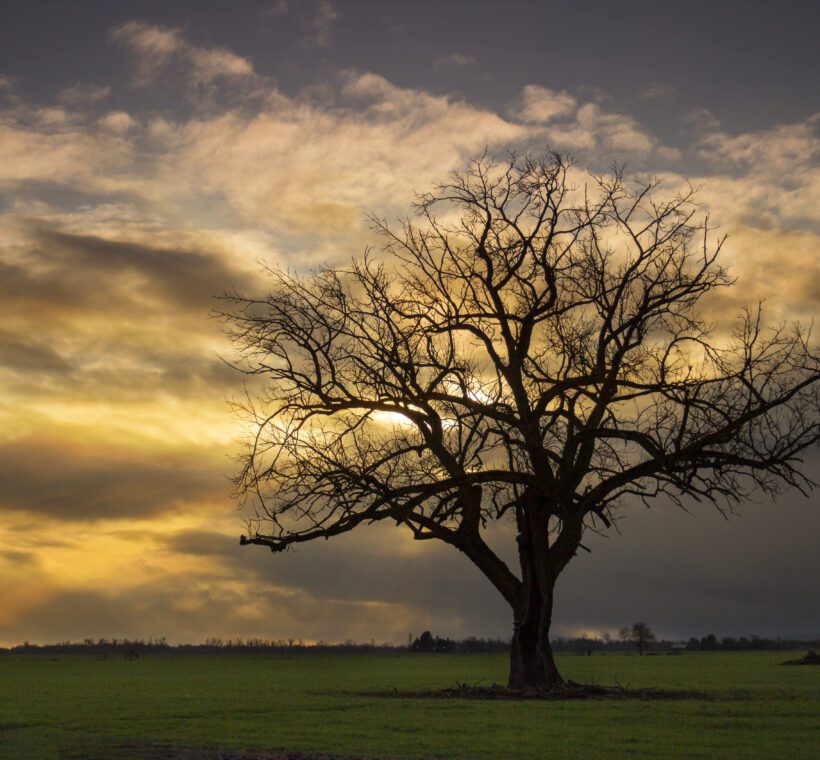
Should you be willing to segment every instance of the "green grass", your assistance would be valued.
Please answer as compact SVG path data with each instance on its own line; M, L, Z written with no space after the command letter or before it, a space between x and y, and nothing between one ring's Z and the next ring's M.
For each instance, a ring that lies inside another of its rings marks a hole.
M298 655L150 656L134 661L77 656L0 656L0 758L50 759L150 757L149 744L240 752L324 752L357 757L404 758L802 758L817 757L820 744L820 668L778 666L793 653L701 654L648 657L617 655L560 658L563 676L582 682L704 691L709 699L672 701L501 702L362 697L351 691L443 688L461 682L486 685L506 680L506 657L493 655Z

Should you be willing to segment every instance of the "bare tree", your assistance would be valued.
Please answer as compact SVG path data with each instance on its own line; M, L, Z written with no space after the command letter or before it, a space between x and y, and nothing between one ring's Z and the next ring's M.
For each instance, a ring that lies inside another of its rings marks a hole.
M573 187L571 162L559 155L494 162L482 159L417 200L417 218L395 230L379 219L371 220L385 242L381 259L367 253L344 269L325 268L305 277L272 270L269 295L255 300L234 293L225 317L245 372L264 377L264 390L241 405L255 429L235 484L247 499L248 534L240 540L279 552L301 542L338 535L369 523L389 519L421 539L437 539L453 545L476 565L512 607L514 624L509 687L543 687L562 683L549 642L555 581L582 545L584 530L608 530L619 506L665 496L681 506L692 499L709 501L726 512L754 493L774 494L789 486L808 491L814 484L799 471L801 452L818 440L818 357L800 326L763 327L759 308L744 313L731 337L716 336L696 308L704 295L733 283L717 259L723 242L697 214L692 190L661 200L656 182L630 181L617 169ZM519 569L510 568L485 541L491 522L506 519L516 528Z
M619 632L619 637L626 642L631 642L635 644L641 657L648 648L650 644L656 640L655 634L645 622L636 622L629 626L623 627Z

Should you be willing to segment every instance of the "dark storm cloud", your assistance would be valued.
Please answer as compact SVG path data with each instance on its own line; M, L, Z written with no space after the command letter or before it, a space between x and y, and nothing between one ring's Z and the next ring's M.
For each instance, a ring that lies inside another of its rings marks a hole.
M167 351L153 353L148 351L142 354L161 371L163 387L171 389L186 389L191 392L199 391L211 397L221 394L227 388L237 388L240 381L240 375L238 371L217 356L186 355L183 350L174 352Z
M216 463L208 456L198 462L195 451L186 451L184 455L156 453L144 454L101 444L79 443L42 438L26 438L0 443L0 507L72 520L121 519L156 515L178 509L180 505L194 502L227 500L228 485Z
M151 401L158 391L180 398L190 399L195 397L212 400L228 396L239 389L242 379L239 372L217 356L199 353L197 346L188 347L180 343L176 348L139 345L117 338L99 339L94 343L94 351L105 351L106 362L97 362L92 368L86 365L89 357L82 348L62 356L45 341L22 330L20 335L0 333L0 368L8 373L5 382L7 391L41 399L50 398L61 401L71 398L81 401L105 398L108 402L123 401ZM63 343L58 330L52 339L57 343ZM116 365L118 361L126 362L127 369Z
M208 531L181 532L164 541L167 551L204 558L208 570L167 575L162 584L146 584L124 591L59 589L0 631L8 640L165 635L176 641L200 641L209 635L322 638L336 640L387 636L399 641L428 628L441 635L510 637L512 615L495 591L463 557L449 548L426 544L417 554L391 550L390 528L377 528L362 536L349 536L275 556L261 547L239 547L236 537ZM661 635L684 638L693 635L816 635L819 622L813 586L819 570L815 544L820 518L805 502L787 498L777 503L746 508L746 516L728 522L706 509L696 517L665 509L652 512L637 510L622 522L623 534L607 540L587 538L593 554L576 558L559 582L555 612L555 634L616 629L643 618Z
M820 555L817 551L817 537L820 533L820 512L817 494L807 499L793 491L778 498L775 503L744 504L738 515L725 520L709 505L693 505L692 516L663 503L653 510L632 509L621 523L622 535L613 534L608 540L590 536L588 542L593 553L575 559L557 585L556 618L579 627L613 630L642 618L665 635L683 637L713 632L718 635L787 635L816 636L820 626L820 608L817 604L817 580L820 575ZM816 453L806 465L806 473L816 472L820 464Z
M248 292L254 289L250 277L213 253L157 247L62 232L40 223L29 227L29 242L0 262L0 296L8 326L0 331L0 365L16 373L15 387L19 390L38 388L41 393L90 397L120 398L161 389L187 395L201 391L214 392L236 384L238 375L212 351L203 351L202 340L212 341L219 333L219 325L206 317L220 303L214 297L235 288ZM151 328L154 318L169 329L164 335ZM62 379L66 384L51 382Z
M558 582L554 618L555 633L573 635L583 631L614 631L635 620L644 619L662 635L681 638L713 632L719 635L814 636L820 627L820 609L816 604L816 580L820 575L820 557L816 550L816 537L820 532L820 513L816 502L790 492L773 503L749 504L727 522L713 507L695 504L692 516L665 503L651 511L639 508L624 511L620 534L612 533L606 538L590 534L585 541L593 552L575 558ZM449 547L430 544L413 553L395 552L396 529L381 525L356 536L343 537L276 555L260 547L238 547L236 537L206 531L177 533L166 543L173 551L209 557L255 583L281 584L312 598L404 604L413 610L410 625L413 630L438 625L444 635L510 636L511 612L486 579L463 557ZM505 553L511 568L516 569L510 545Z
M315 545L306 545L281 554L273 554L262 547L238 546L238 537L204 531L182 532L170 537L167 544L172 551L210 557L255 583L265 583L288 587L310 598L349 602L376 602L405 605L413 610L412 627L418 632L437 623L445 634L464 636L479 633L508 636L511 613L483 576L470 562L451 547L430 544L411 552L396 551L396 542L403 537L393 526L370 526L357 535L348 535Z
M39 225L35 228L32 243L25 248L24 262L0 260L0 299L8 317L29 325L29 329L40 329L45 318L50 328L58 328L55 319L70 315L98 317L107 312L116 320L136 317L142 320L154 313L162 313L164 319L178 320L190 316L203 320L218 302L213 297L235 288L248 292L252 289L249 276L213 254L187 250L155 248L135 243L108 240L89 235L73 235ZM28 344L29 361L39 349L30 343L30 336L19 334L14 340Z
M70 370L71 365L51 347L36 337L23 336L0 330L0 367L7 367L23 373L54 373L61 374Z
M0 550L0 559L19 567L29 567L37 565L40 560L34 552L11 550Z
M203 352L200 340L219 336L220 324L207 319L208 311L220 303L212 295L238 281L247 284L245 277L205 255L181 254L181 261L163 262L157 251L140 251L138 246L127 246L127 251L115 251L110 260L67 255L50 247L46 253L32 254L38 266L25 267L0 261L0 295L8 327L0 329L0 367L14 374L7 379L9 389L59 396L120 398L155 394L158 387L165 391L189 396L201 392L213 394L237 385L240 374L213 352ZM178 330L178 339L157 340L157 333L143 332L154 317ZM94 331L102 314L108 315L106 328L118 325L122 332ZM141 284L136 286L128 273L138 273ZM66 318L81 317L80 329ZM160 296L169 300L164 306L155 302ZM137 261L126 255L138 249ZM169 259L178 255L174 252L164 252ZM107 361L97 360L103 352ZM141 298L140 292L151 294ZM154 303L146 306L149 297Z
M110 283L107 277L138 276L134 294L149 301L158 299L169 303L176 308L205 311L213 307L213 296L234 288L249 289L249 280L246 274L233 268L224 260L213 254L197 251L155 248L137 243L114 241L90 235L75 235L44 226L36 226L33 231L36 244L35 254L42 262L53 265L46 288L63 283L62 292L66 293L68 285L64 280L67 276L73 289L68 294L79 297L87 297L106 289L99 286Z

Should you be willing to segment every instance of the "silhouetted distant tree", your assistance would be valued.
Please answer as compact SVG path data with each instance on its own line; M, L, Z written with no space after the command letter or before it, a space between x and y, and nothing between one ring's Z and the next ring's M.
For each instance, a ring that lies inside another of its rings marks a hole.
M631 642L635 644L641 657L650 646L656 639L654 632L649 627L645 622L635 622L630 626L626 626L619 631L619 637L624 641Z
M424 631L420 637L414 640L411 646L411 651L420 652L452 652L456 647L456 643L447 638L443 638L436 636L434 638L430 631Z
M700 641L700 649L704 651L709 651L718 649L718 642L715 635L711 633L704 637Z
M764 329L759 309L743 312L731 337L716 337L697 309L702 297L733 283L717 259L723 242L696 213L692 190L662 199L656 182L628 181L618 169L574 187L570 162L558 155L496 163L482 159L417 200L420 222L405 221L398 231L373 218L385 242L383 260L366 253L346 268L324 268L306 276L271 270L268 295L257 299L233 294L228 330L241 355L240 368L265 380L264 389L241 406L255 428L235 483L248 508L248 533L240 540L279 552L302 542L332 537L381 520L395 522L420 540L436 539L452 545L479 568L512 608L514 623L509 683L510 687L560 685L549 638L555 581L582 546L584 531L609 529L618 507L663 496L680 505L690 499L712 502L725 511L754 493L774 494L791 485L807 490L813 483L799 471L801 452L818 441L818 355L798 325ZM516 573L484 540L490 522L510 519L516 527L519 567Z
M411 646L412 651L423 652L432 652L435 647L435 641L430 631L424 631L418 638L414 640Z

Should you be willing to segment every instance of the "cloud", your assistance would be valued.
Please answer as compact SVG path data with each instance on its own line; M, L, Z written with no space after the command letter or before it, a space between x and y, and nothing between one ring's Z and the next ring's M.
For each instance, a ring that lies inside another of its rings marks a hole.
M286 0L274 0L269 6L260 13L264 17L274 17L287 15L290 10L290 3Z
M724 166L749 168L757 170L763 169L767 173L781 172L802 167L814 167L820 154L820 112L801 122L779 125L761 132L735 135L714 131L700 139L700 154L709 161Z
M12 368L26 376L43 372L59 374L67 372L70 368L70 364L50 345L34 336L28 337L9 331L0 331L0 367Z
M46 267L38 279L53 277L60 282L42 283L38 287L63 293L67 301L80 301L90 298L116 299L122 306L133 300L141 311L147 307L195 310L204 315L214 306L213 296L237 288L247 291L252 285L247 273L233 268L222 258L205 252L170 248L160 248L126 240L108 239L94 235L78 235L44 225L32 227L35 255ZM95 281L107 281L110 291L104 294L99 293ZM85 288L80 279L90 277L91 281ZM79 275L72 278L72 271Z
M759 132L731 135L723 131L714 131L700 136L695 146L698 157L710 168L710 173L694 181L704 187L700 194L710 209L715 220L720 220L731 241L736 241L738 266L770 266L778 280L787 275L807 274L806 282L810 282L818 258L810 252L815 249L820 228L820 172L817 159L820 154L820 114L798 122L779 125ZM745 250L740 252L741 237Z
M128 131L133 124L133 120L125 111L113 111L105 115L99 122L102 127L110 131L118 134L122 134Z
M168 546L175 552L189 553L218 560L247 578L292 589L296 593L316 598L331 598L337 601L403 604L443 619L449 612L454 616L480 617L488 607L506 618L503 600L494 598L495 593L478 570L458 552L442 544L423 548L412 540L408 531L386 524L381 524L321 545L304 547L276 556L261 547L238 547L237 535L227 535L206 531L182 531L168 539Z
M113 34L133 58L136 80L151 83L144 106L110 111L92 84L44 105L13 98L0 108L0 387L0 491L4 573L21 589L4 609L2 636L53 640L67 636L160 635L198 641L209 635L324 638L404 638L425 628L449 635L510 635L510 614L494 590L462 556L446 547L413 543L391 528L378 528L276 557L261 549L235 545L242 525L227 494L228 456L241 430L224 403L242 381L216 355L231 351L209 313L214 295L232 287L251 293L264 287L257 260L303 272L314 265L347 261L374 241L362 219L366 210L391 218L406 213L411 198L488 148L491 153L551 147L578 152L580 167L629 160L629 169L650 177L673 161L690 166L704 206L731 236L725 253L741 283L708 313L719 320L763 294L779 318L812 317L819 304L816 118L739 135L706 120L673 150L633 117L536 84L526 87L508 114L394 83L375 72L339 71L321 89L285 94L231 51L196 46L180 31L131 21ZM772 525L742 520L735 540L706 518L689 529L661 512L657 523L628 519L612 542L593 538L593 555L573 563L559 591L557 630L571 633L579 626L616 628L638 616L685 632L686 618L673 602L683 598L698 626L738 616L736 624L765 634L764 621L748 602L753 584L763 581L751 555L763 556ZM811 618L799 605L817 569L791 556L783 536L766 562L801 593L784 593L780 605L774 583L761 597L790 627ZM182 87L197 102L176 110L154 107L153 92L163 85ZM302 36L322 4L289 5L289 18ZM662 171L668 193L686 187L687 175ZM789 523L810 525L797 503L785 500ZM648 561L659 579L638 594ZM735 569L719 565L724 554L740 557ZM672 533L686 540L660 551ZM689 579L714 587L708 598ZM338 18L324 10L327 34ZM710 558L703 569L692 545Z
M581 143L591 145L606 152L617 154L622 152L642 154L650 152L657 145L657 140L651 136L640 126L636 120L626 115L604 112L598 105L587 103L579 108L577 115L577 134Z
M657 150L666 151L664 159L676 159L678 155L659 145L657 139L652 136L633 118L627 115L605 111L599 104L587 102L579 105L575 97L565 91L558 92L539 85L529 85L524 87L511 112L512 116L523 123L540 126L542 135L552 148L582 153L591 156L605 154L609 159L626 154L644 157Z
M300 31L302 44L309 48L329 48L331 41L331 34L334 26L342 17L341 11L329 0L276 0L258 13L264 24L272 19L281 20L282 24L289 21Z
M221 577L226 573L255 589L277 589L297 604L324 606L334 611L331 618L321 617L319 630L314 628L313 637L338 640L358 635L360 641L382 636L385 630L396 641L404 640L408 632L432 629L444 635L464 637L478 632L494 636L509 636L510 613L506 604L475 567L458 552L444 545L419 545L404 531L391 526L378 525L318 546L305 546L281 555L274 555L259 547L238 547L236 537L209 531L183 531L167 538L169 550L199 557ZM351 629L347 616L364 614L366 618ZM379 633L368 627L367 620L378 621Z
M197 86L205 86L220 81L234 83L241 83L256 78L252 64L246 59L222 48L204 48L193 45L185 39L180 30L136 21L129 21L114 28L110 33L111 39L123 45L134 55L136 62L135 83L141 86L147 86L155 82L161 73L174 64L180 65L190 84Z
M669 103L676 97L679 92L678 88L668 83L656 82L652 82L640 95L641 99Z
M73 235L41 224L32 227L20 247L26 258L18 260L0 250L0 295L9 316L0 335L0 380L33 403L53 403L59 399L80 409L82 404L143 399L162 409L162 398L192 399L201 394L209 394L208 406L218 406L230 387L238 387L241 378L218 358L217 352L224 343L218 324L207 316L218 304L214 297L235 287L247 293L255 291L254 281L246 271L232 267L230 261L211 253L169 248L156 248L129 241L109 240L92 235Z
M716 118L712 112L705 108L700 107L688 110L682 117L683 123L701 131L707 131L716 129L720 127L720 121Z
M28 551L0 550L0 561L4 561L8 563L27 568L37 564L39 560L35 552Z
M441 175L443 167L454 167L486 146L495 147L526 137L527 130L483 109L424 92L395 86L381 76L347 71L342 77L336 104L277 98L275 106L249 117L233 112L212 120L190 123L182 128L184 154L179 157L186 173L195 172L201 190L222 194L245 224L263 221L282 235L303 235L309 231L326 245L334 237L343 235L348 243L362 231L364 213L374 207L404 209L413 196L413 188L422 188Z
M700 188L697 197L702 212L708 213L712 225L720 225L714 233L729 235L722 252L722 261L737 281L734 287L713 292L704 301L704 315L726 333L736 325L735 319L745 307L764 301L764 318L773 323L799 320L807 325L813 320L820 305L820 211L820 183L818 117L814 116L794 123L777 125L757 132L734 134L715 129L697 132L688 150L688 160L702 171L687 176L663 172L664 192L671 193L692 186Z
M227 500L228 485L210 456L197 455L191 450L181 453L146 453L105 445L40 437L31 437L0 442L0 480L3 484L0 503L3 509L61 518L64 522L102 519L117 520L158 515L180 509L185 504Z
M305 39L306 44L322 48L328 47L330 43L330 35L332 27L341 18L341 12L328 0L318 0L315 5L310 23L310 30Z
M552 121L558 117L568 116L574 112L577 106L577 102L575 98L565 91L559 92L537 85L527 85L521 92L520 101L514 111L515 115L524 122L539 123L546 123Z
M756 229L739 221L724 228L730 235L725 245L723 259L737 281L733 287L712 292L704 301L703 312L705 317L726 332L737 326L737 319L744 309L763 301L763 318L768 324L788 323L798 320L805 326L810 325L820 309L820 262L817 235L809 233L784 230L775 226L770 229Z
M210 577L204 584L200 575L186 574L170 578L160 587L150 584L130 588L126 594L104 589L53 589L46 598L26 605L12 623L0 624L0 635L9 642L54 640L53 631L60 630L62 639L81 640L85 638L146 638L164 636L171 642L203 642L207 637L281 639L342 641L348 638L365 642L378 633L390 631L392 639L405 640L402 605L341 604L326 600L292 596L289 592L265 587L252 589L231 584L222 584Z
M91 135L79 133L66 118L66 113L58 109L51 109L51 118L42 112L36 113L32 111L27 114L35 124L15 123L13 117L0 123L0 188L15 183L42 180L58 181L69 178L78 184L101 169L106 157L110 157L110 150L94 152L100 145Z
M441 56L435 59L433 66L434 68L451 67L462 68L472 66L477 64L476 58L458 53L452 53L450 54Z
M184 57L191 46L186 42L179 31L136 21L129 21L111 30L110 37L130 50L136 57L135 83L145 86L151 83L174 56L181 53Z
M330 544L273 557L268 551L240 549L235 537L205 529L181 531L173 523L163 532L126 534L103 528L95 534L79 537L74 546L51 551L67 559L94 552L97 562L70 578L55 576L46 568L9 560L21 579L37 574L37 594L21 599L16 614L0 619L0 641L47 640L59 629L61 638L148 636L166 635L173 641L202 641L206 636L321 639L339 641L343 639L405 641L408 633L430 628L444 635L463 636L484 630L507 636L510 618L503 601L460 554L448 547L435 547L420 554L418 544L396 541L395 529L369 529L370 546L360 535L350 535ZM124 576L120 567L131 565L135 571Z
M212 412L222 421L210 428L221 435L233 424L223 399L240 386L241 376L220 360L218 353L228 354L219 324L207 316L219 304L213 297L236 286L247 293L255 291L255 277L216 252L196 251L178 247L158 248L128 240L112 240L93 235L71 234L41 221L16 227L17 245L0 249L0 297L7 311L0 337L0 379L7 400L16 399L16 410L8 413L25 427L34 408L71 419L83 415L90 432L105 413L105 404L119 405L116 417L105 422L105 428L123 436L130 425L132 439L138 430L167 440L174 435L190 436L184 428L194 422L188 414L178 420L178 404L197 404L201 426ZM140 409L128 409L134 403L148 405Z
M101 588L39 586L40 601L30 602L0 630L5 640L164 635L175 641L202 641L206 636L323 639L330 640L383 638L400 642L426 628L449 636L510 636L510 612L499 596L463 556L449 547L409 542L394 527L376 526L365 531L276 556L259 547L238 547L235 536L206 529L161 532L156 537L169 559L188 554L196 564L162 576L163 582L141 581L122 587L115 578ZM669 506L631 512L620 523L622 534L608 539L590 535L586 542L593 551L572 563L559 582L555 611L555 633L611 632L634 619L645 619L662 635L676 638L713 632L719 635L813 635L819 621L812 605L814 580L820 570L811 544L816 521L800 497L789 496L774 505L753 505L744 509L744 516L727 522L706 507L695 518ZM771 530L771 511L776 509L791 522L805 526L800 532Z
M111 91L110 85L97 85L90 83L80 82L59 92L57 96L58 101L69 106L88 106L93 105L107 98Z

